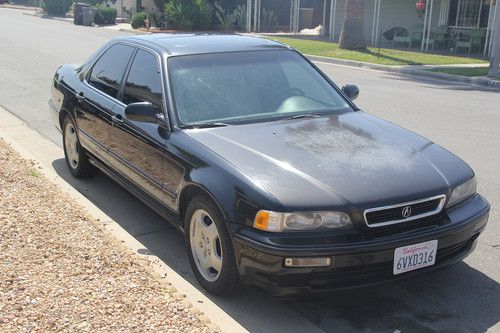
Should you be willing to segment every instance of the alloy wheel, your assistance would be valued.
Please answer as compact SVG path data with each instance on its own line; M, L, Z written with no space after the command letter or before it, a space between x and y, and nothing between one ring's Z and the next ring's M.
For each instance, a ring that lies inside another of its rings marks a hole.
M68 161L70 166L74 169L78 168L79 158L79 152L78 139L75 128L72 123L67 123L65 129L64 142L66 153L66 157Z
M204 209L199 209L192 215L190 223L190 244L194 260L198 270L203 277L209 282L213 282L217 280L220 274L222 267L222 249L219 234L215 223L208 213Z

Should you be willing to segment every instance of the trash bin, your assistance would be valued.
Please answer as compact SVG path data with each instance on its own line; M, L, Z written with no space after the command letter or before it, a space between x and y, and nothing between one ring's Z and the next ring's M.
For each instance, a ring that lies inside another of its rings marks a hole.
M87 26L92 26L92 25L94 22L95 9L91 7L83 7L82 10L82 25Z
M91 5L84 3L75 3L74 6L74 24L77 25L82 25L83 23L83 14L82 9L86 7L88 7Z

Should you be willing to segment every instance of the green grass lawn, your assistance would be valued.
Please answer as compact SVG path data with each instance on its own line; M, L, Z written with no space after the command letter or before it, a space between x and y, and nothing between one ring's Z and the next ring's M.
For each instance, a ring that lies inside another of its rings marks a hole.
M428 54L424 53L392 49L380 49L380 56L377 56L378 49L371 47L364 51L355 51L339 49L338 44L322 41L308 40L296 38L291 38L268 36L267 38L287 44L305 54L321 56L333 58L350 60L387 65L421 65L426 64L430 65L457 64L486 63L486 61L481 59L453 56Z
M468 67L464 68L456 67L451 67L447 68L436 68L430 69L431 71L436 72L450 74L455 75L459 75L471 77L480 76L486 76L488 72L488 67ZM495 78L500 81L500 75L499 73L499 77Z

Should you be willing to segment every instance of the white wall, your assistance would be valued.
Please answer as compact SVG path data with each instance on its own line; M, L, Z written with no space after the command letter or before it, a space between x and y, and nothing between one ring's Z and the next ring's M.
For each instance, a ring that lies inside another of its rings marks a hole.
M122 10L122 6L127 8L128 9L132 9L132 15L137 12L136 11L136 0L117 0L114 5L108 1L108 3L112 8L116 8L117 10L117 16L118 18L123 17ZM142 0L142 6L144 7L144 11L149 12L155 12L156 8L155 4L153 0Z

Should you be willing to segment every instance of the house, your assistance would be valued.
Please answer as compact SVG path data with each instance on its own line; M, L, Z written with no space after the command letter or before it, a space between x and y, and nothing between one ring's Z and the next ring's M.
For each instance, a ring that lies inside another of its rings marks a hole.
M395 43L402 47L419 47L423 50L431 48L449 49L453 51L462 47L466 52L489 53L490 49L491 34L493 22L500 20L493 17L494 12L495 0L366 0L364 6L365 39L372 45ZM345 6L346 0L248 0L247 4L252 6L252 22L251 31L265 32L272 31L286 31L298 34L304 29L312 29L320 25L324 26L321 33L333 41L338 41L345 15ZM391 38L384 37L384 33L396 27L403 28L396 35L396 41ZM277 24L271 25L266 23L271 20L262 14L271 11L276 15L271 21L275 20Z
M117 17L122 18L130 17L137 12L143 11L150 12L156 12L156 6L154 0L109 0L106 2L111 8L115 8L117 11Z
M432 49L455 52L480 53L487 57L491 50L493 23L500 20L494 17L494 7L500 0L364 0L364 36L369 45L377 45L419 49L425 51ZM239 4L251 9L247 11L246 28L247 32L281 32L297 34L306 33L316 33L332 41L338 41L345 16L346 0L219 0L223 6L231 11ZM150 12L156 11L154 0L112 0L111 6L117 9L119 17L123 17L122 10L126 9L130 15L142 10Z

